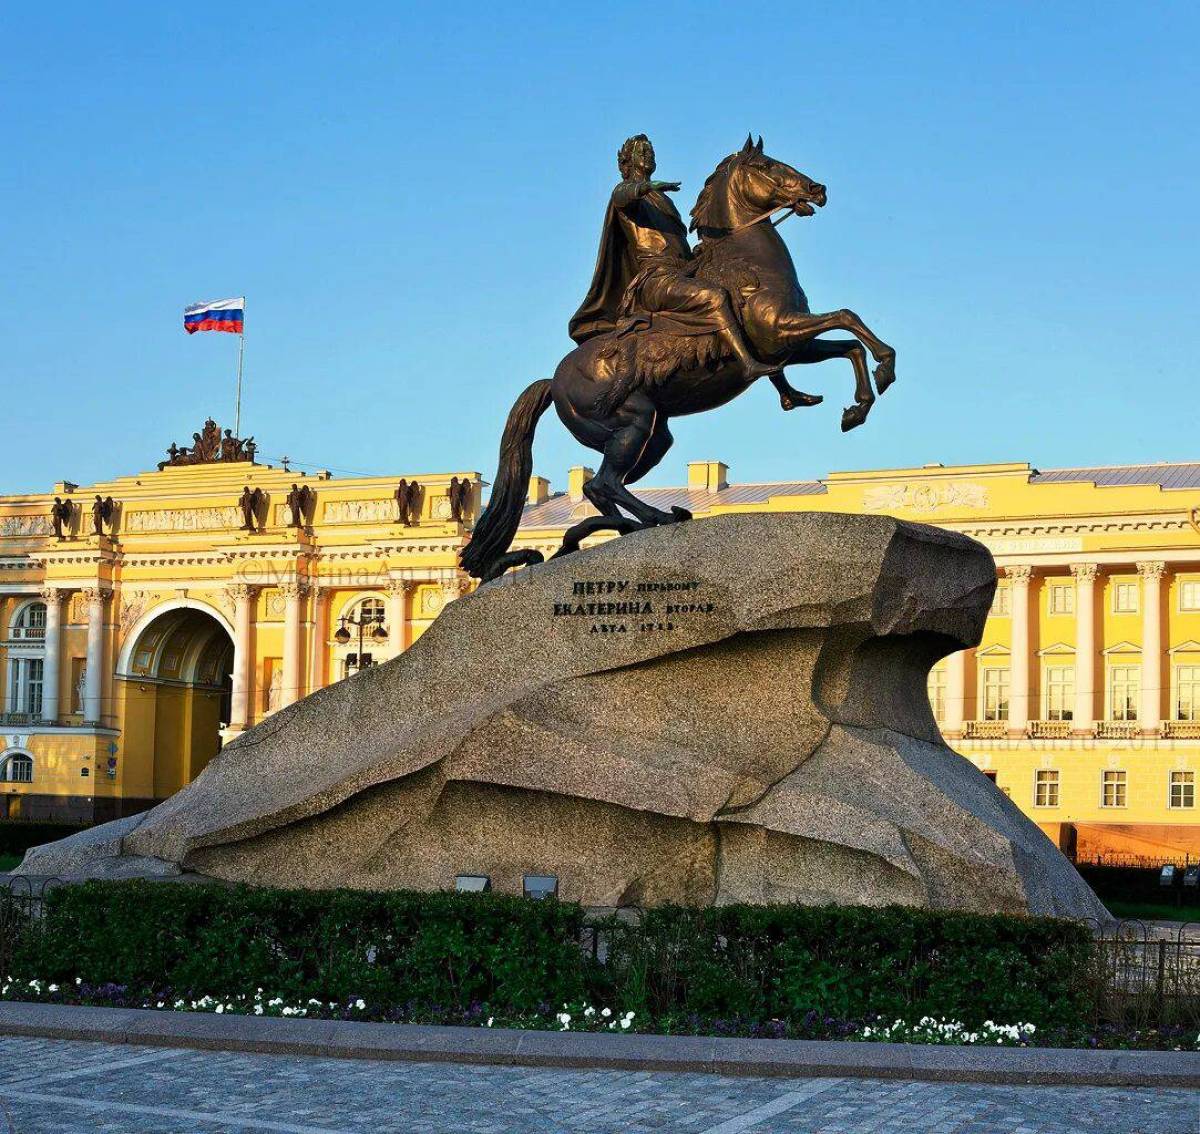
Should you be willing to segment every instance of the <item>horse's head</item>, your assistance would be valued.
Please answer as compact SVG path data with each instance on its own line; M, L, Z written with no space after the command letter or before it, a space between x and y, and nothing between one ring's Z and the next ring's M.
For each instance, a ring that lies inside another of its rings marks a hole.
M790 207L799 215L814 215L814 206L823 207L827 199L826 188L792 167L765 154L761 135L756 144L749 135L742 149L723 160L707 181L692 211L692 229L726 229L735 228L776 209Z

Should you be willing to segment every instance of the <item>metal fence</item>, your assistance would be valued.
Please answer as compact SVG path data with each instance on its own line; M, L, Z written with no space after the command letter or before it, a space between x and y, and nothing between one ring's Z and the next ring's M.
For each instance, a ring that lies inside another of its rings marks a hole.
M1190 1027L1200 1030L1200 922L1172 923L1124 919L1103 925L1095 922L1086 922L1097 941L1091 976L1098 1020L1135 1028Z

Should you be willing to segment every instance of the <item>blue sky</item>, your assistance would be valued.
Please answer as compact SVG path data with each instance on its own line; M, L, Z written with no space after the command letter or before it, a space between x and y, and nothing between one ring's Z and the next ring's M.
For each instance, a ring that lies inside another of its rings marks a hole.
M267 455L289 454L305 466L391 474L478 469L490 479L500 427L511 402L530 380L549 375L569 345L565 325L588 285L617 146L631 132L648 131L658 148L660 177L682 180L685 211L714 165L753 129L772 154L830 186L827 210L783 227L814 310L852 307L898 349L898 380L861 430L842 436L837 419L853 388L846 362L791 370L793 383L827 395L824 407L784 415L766 382L722 410L673 423L677 444L650 483L679 483L687 459L724 458L738 480L805 478L841 468L1023 459L1045 466L1200 458L1196 393L1200 173L1196 4L608 4L582 5L251 4L211 11L191 5L114 4L7 5L0 14L0 93L6 159L0 167L0 386L6 418L2 491L43 490L62 477L82 482L151 468L171 439L187 439L207 414L232 425L235 337L183 334L182 307L199 299L247 295L245 426ZM594 461L549 414L539 428L536 469L562 485L568 465Z

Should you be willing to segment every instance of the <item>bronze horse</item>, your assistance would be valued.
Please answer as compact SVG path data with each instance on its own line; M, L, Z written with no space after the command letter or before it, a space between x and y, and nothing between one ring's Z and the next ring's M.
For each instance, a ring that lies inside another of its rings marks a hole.
M710 349L672 353L670 337L650 329L623 336L604 334L587 340L563 358L552 379L535 381L517 399L505 424L492 496L460 558L465 570L483 580L495 578L511 567L543 561L541 554L530 549L507 551L518 529L532 471L532 443L537 422L552 400L562 422L581 443L604 454L598 472L582 489L599 513L567 532L561 554L577 549L582 538L598 530L626 531L689 519L691 514L678 507L668 514L636 498L626 486L641 479L662 460L674 441L668 427L670 417L709 411L730 401L751 386L731 360ZM826 189L797 170L762 153L762 139L748 140L741 150L724 159L708 179L692 211L692 228L701 235L695 275L727 288L757 357L781 367L849 357L856 379L854 404L843 410L842 430L863 424L876 397L893 383L895 352L848 309L816 315L810 311L789 251L769 218L778 211L809 217L826 204ZM775 379L784 409L816 401L791 389L781 376ZM828 331L847 331L853 338L828 340L817 337ZM873 390L865 352L869 351L876 363Z

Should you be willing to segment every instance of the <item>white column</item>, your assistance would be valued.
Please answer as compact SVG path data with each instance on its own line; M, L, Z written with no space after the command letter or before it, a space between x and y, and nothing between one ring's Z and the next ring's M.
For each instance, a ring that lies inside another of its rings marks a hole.
M1097 681L1095 630L1095 599L1098 568L1095 563L1073 563L1070 568L1075 580L1075 699L1073 711L1072 731L1079 734L1089 734L1094 730Z
M285 599L285 616L283 654L283 674L280 707L290 705L303 695L302 625L305 600L308 590L307 583L302 580L286 580L280 584L280 590Z
M41 591L40 597L46 606L43 676L42 719L52 722L58 721L60 708L59 693L61 669L61 604L62 592L58 589L49 587Z
M959 650L949 656L945 663L947 679L946 691L945 719L942 725L942 731L947 734L962 734L964 722L966 687L965 677L966 667L966 650Z
M1030 714L1030 582L1033 569L1027 565L1016 565L1005 569L1011 588L1011 631L1009 733L1026 733Z
M391 579L386 586L387 604L386 625L389 637L389 657L396 657L410 646L410 624L408 618L408 596L414 591L415 583L408 579Z
M235 603L234 633L234 656L232 682L230 732L244 731L249 725L250 698L253 678L253 658L251 637L253 620L253 607L258 588L245 584L236 584L228 589Z
M85 722L98 724L102 721L103 713L105 605L110 591L103 587L93 587L82 590L88 609L88 630L87 635L83 714Z
M1141 607L1142 613L1142 659L1139 722L1142 733L1158 733L1162 718L1162 652L1161 589L1165 562L1137 562L1137 570L1142 579Z
M329 633L329 591L314 582L312 628L310 648L308 690L310 694L324 687L326 683L327 650Z

